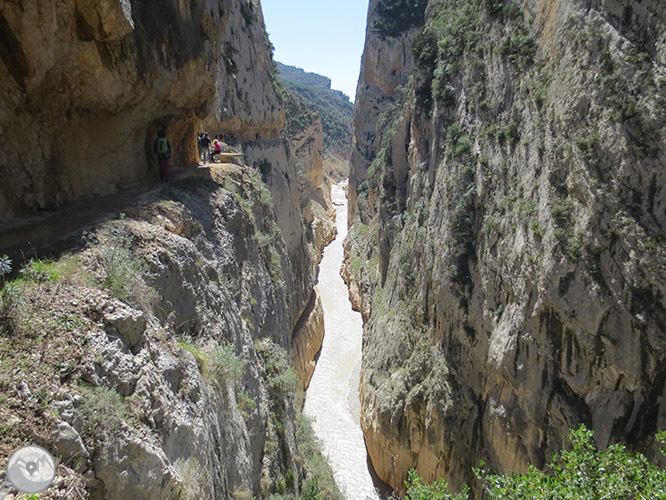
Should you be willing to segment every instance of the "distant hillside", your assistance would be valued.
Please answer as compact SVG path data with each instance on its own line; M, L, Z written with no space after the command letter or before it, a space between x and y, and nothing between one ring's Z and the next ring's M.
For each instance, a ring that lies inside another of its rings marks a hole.
M306 72L303 69L287 65L277 62L277 66L280 78L297 84L309 86L326 89L331 89L331 79L327 77L314 73Z
M312 118L311 113L318 115L321 119L324 132L324 153L326 157L334 156L346 163L351 147L351 126L353 106L348 97L343 92L330 89L330 79L326 77L312 73L307 73L301 69L278 63L278 76L284 87L295 99L290 97L285 99L287 111L287 122L283 133L287 136L311 123ZM306 80L312 83L305 85Z

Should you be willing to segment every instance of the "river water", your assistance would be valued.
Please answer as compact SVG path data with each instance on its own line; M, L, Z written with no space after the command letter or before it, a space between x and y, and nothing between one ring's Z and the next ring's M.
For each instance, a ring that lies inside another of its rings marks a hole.
M367 464L367 454L360 425L360 406L358 394L363 328L361 314L352 310L346 286L339 274L343 259L343 241L347 234L347 200L342 185L333 185L331 194L336 210L337 237L325 250L320 266L318 286L323 303L325 322L325 337L315 371L306 394L304 413L313 420L313 430L322 442L323 453L327 456L334 473L336 482L347 500L378 500Z

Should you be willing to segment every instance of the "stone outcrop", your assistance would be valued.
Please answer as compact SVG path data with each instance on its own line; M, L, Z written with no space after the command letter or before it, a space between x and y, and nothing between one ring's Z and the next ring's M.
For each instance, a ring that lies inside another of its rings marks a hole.
M352 142L350 162L348 200L349 225L354 219L359 185L365 180L367 172L379 149L379 138L377 134L377 123L379 116L395 101L395 94L398 87L407 83L412 64L411 42L416 32L415 30L408 31L399 37L381 38L371 24L376 17L379 0L370 0L368 10L368 22L354 109L352 132Z
M41 322L51 321L60 337L36 358L26 355L24 365L2 380L2 391L10 398L22 397L17 416L22 421L45 404L51 416L30 427L31 441L42 444L63 458L62 469L78 479L62 487L69 490L78 484L83 497L113 499L128 498L221 498L266 497L286 487L297 494L312 474L301 458L295 427L294 390L307 384L323 333L321 302L313 289L315 260L304 260L288 246L298 229L292 221L275 217L289 212L275 205L261 176L248 167L213 167L208 178L191 177L151 194L121 217L98 227L85 249L67 258L74 266L52 286L33 284L23 292L40 311L32 317L38 335ZM107 283L118 271L116 286L101 290L93 283ZM12 337L19 349L25 332L17 328ZM272 175L284 176L277 168Z
M653 435L666 425L666 409L663 404L666 354L664 294L666 287L664 140L666 51L665 8L661 2L579 2L553 1L429 3L425 28L413 38L413 63L405 69L401 80L410 82L399 91L360 83L357 101L350 201L356 196L355 218L346 244L346 278L366 321L361 391L363 427L370 456L378 475L398 490L412 466L428 481L444 476L455 489L472 480L471 469L483 460L497 472L524 471L529 463L540 467L564 445L569 429L582 422L594 431L598 446L621 440L654 456ZM402 73L376 73L378 58L403 61L405 34L385 40L373 39L366 47L361 74L380 82ZM380 120L362 121L358 118L372 116L381 100L393 102ZM369 28L377 20L370 5Z
M323 342L325 330L323 308L322 302L319 293L316 288L309 303L295 327L292 336L292 342L293 348L292 353L293 365L298 375L301 390L306 390L312 377L316 365L315 360L321 348Z
M306 179L300 179L305 185L303 191L305 200L311 200L315 201L325 208L330 209L332 208L330 197L330 186L327 186L324 179L323 160L323 133L322 124L320 119L316 119L312 125L290 139L293 156L297 166L302 170L305 175Z
M57 4L44 0L25 7L19 2L4 2L0 7L0 158L0 167L7 180L0 189L0 219L10 219L27 213L51 208L86 195L104 195L122 186L157 175L152 145L159 128L165 128L173 147L172 165L197 164L196 135L203 119L214 133L230 132L240 139L277 137L285 117L273 87L272 62L261 11L255 2L228 0L162 2L158 8L144 0L68 0Z

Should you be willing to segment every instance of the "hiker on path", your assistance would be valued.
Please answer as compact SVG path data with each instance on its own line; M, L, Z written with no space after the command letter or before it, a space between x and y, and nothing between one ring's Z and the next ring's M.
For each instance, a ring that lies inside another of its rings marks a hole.
M211 141L207 133L203 133L205 134L201 140L201 149L203 156L202 160L204 164L205 163L209 162L211 158L210 157L210 147Z
M166 133L163 129L158 132L158 137L155 141L153 151L157 156L159 168L160 181L168 182L169 174L168 169L171 152L171 145L166 137Z
M213 142L212 162L215 162L215 155L217 155L221 154L222 150L222 146L219 140L218 141L218 136L216 136Z
M205 133L201 132L197 134L197 140L199 159L201 165L203 162L202 158L203 154L202 141L204 134Z

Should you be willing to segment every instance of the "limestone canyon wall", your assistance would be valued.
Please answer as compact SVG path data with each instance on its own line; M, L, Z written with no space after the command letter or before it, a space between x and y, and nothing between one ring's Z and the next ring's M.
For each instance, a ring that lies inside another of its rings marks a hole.
M196 135L203 119L215 132L230 132L239 138L276 137L283 124L283 113L272 86L272 61L260 9L256 3L235 0L179 1L171 0L158 4L140 0L69 0L62 2L43 0L35 2L3 2L0 6L0 85L4 90L0 96L0 166L7 180L0 189L0 219L7 220L26 213L47 209L82 196L106 194L121 186L157 175L151 148L157 130L165 128L174 148L173 165L196 164Z
M173 165L196 164L196 132L202 127L235 135L251 167L217 166L143 196L121 216L94 228L64 261L73 263L62 282L53 287L34 284L26 289L41 305L27 332L2 317L0 328L12 328L12 358L25 354L26 365L0 381L0 389L13 403L10 420L41 422L2 442L3 454L16 439L42 443L62 458L65 473L51 493L76 490L88 498L266 498L277 491L298 494L314 475L302 458L296 434L295 390L306 387L323 337L323 310L314 284L322 247L332 236L326 211L310 198L321 195L321 128L308 131L299 147L278 138L285 114L274 88L273 62L259 3L239 0L151 2L67 0L63 2L4 2L0 7L0 105L0 169L10 173L0 189L0 218L5 222L85 196L103 195L129 183L152 177L152 142L158 129L164 127L174 147ZM44 335L40 326L51 314L59 319L63 313L74 321L42 355L36 370L21 342ZM128 270L118 277L129 289L111 290L107 276L114 258L126 259L138 277ZM293 151L306 143L316 146L301 158L309 174L302 185ZM109 413L103 425L91 426L97 415ZM63 365L69 367L65 378L56 374ZM0 492L8 493L7 483L0 483Z
M365 333L361 390L363 427L371 460L380 477L398 489L412 466L428 481L444 476L454 488L472 481L471 470L481 459L497 472L524 471L529 463L540 467L565 444L569 428L585 422L600 446L621 440L654 456L653 434L666 426L664 395L666 343L666 246L665 140L666 8L661 1L579 2L572 0L500 2L432 2L425 9L425 27L382 40L375 28L378 16L371 6L356 107L350 200L356 201L344 272L357 307L364 313ZM377 84L390 78L407 84L397 90ZM414 58L402 71L385 61L407 61L406 51ZM412 49L403 46L412 35Z
M409 31L400 36L388 38L383 38L372 28L379 2L375 0L370 0L368 10L368 22L354 109L352 132L352 142L350 158L348 220L352 223L356 209L357 193L358 187L364 180L367 172L378 151L377 122L379 115L395 100L395 93L399 86L406 84L412 64L411 42L416 30Z

